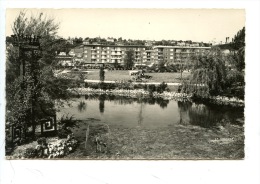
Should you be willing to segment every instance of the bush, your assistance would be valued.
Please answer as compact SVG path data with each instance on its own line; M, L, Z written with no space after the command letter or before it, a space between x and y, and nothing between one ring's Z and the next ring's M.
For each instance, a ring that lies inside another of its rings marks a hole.
M65 114L67 115L63 115L60 120L59 123L61 127L66 129L67 128L73 128L77 126L76 120L74 120L74 116L73 115Z
M163 93L165 91L167 87L167 83L163 82L158 86L157 87L157 92L159 93Z
M73 132L69 129L62 128L58 130L58 137L61 138L67 138L68 135L72 133Z
M136 84L135 86L134 84L134 89L143 89L143 85L141 84Z
M107 85L103 82L100 82L99 85L99 89L106 90L107 89Z
M25 150L24 157L27 158L36 158L37 156L37 150L31 147L32 148L28 148Z
M42 137L38 139L37 138L37 143L40 145L47 145L46 140L46 138Z
M148 84L148 92L151 94L156 91L156 86L154 84L150 84L149 86Z

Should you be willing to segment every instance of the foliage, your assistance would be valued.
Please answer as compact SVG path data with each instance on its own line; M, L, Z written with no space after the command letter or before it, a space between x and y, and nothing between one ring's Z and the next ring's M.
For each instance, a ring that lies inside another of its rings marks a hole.
M105 79L105 72L103 67L103 65L100 69L99 74L100 80L102 83Z
M60 118L59 125L62 127L60 128L64 128L64 129L77 127L77 123L76 120L75 120L73 115L65 114L67 115L63 114L65 115L62 115L61 120Z
M18 48L11 45L7 46L6 90L6 98L7 102L6 107L9 112L6 119L13 124L20 124L26 130L31 124L34 127L38 120L44 116L55 113L54 100L58 98L67 98L68 94L66 90L70 85L66 84L71 84L71 80L60 79L53 76L53 67L56 65L55 60L55 56L61 51L68 49L65 40L59 39L56 38L56 34L59 27L59 23L56 23L54 19L43 15L42 13L28 17L25 11L21 11L14 21L12 28L14 34L19 35L34 35L41 36L40 42L41 54L40 58L32 58L31 54L26 52L26 57ZM26 67L25 68L25 74L20 77L20 64L21 60L25 60ZM14 40L8 40L12 43Z
M40 137L42 138L37 139L37 143L40 145L47 145L46 138L44 137Z
M167 84L168 83L163 82L157 86L157 92L159 93L163 93L165 90L166 92Z
M148 90L149 94L151 94L156 91L156 86L154 84L150 84L149 86L148 84Z
M227 60L230 67L227 76L227 89L225 92L227 96L233 96L237 97L241 99L244 99L244 91L245 83L244 79L245 59L245 27L239 31L238 32L235 36L233 41L231 45L235 51L231 52L227 57Z
M59 124L58 135L59 138L65 138L70 134L72 133L71 128L78 127L77 122L78 121L74 120L74 116L73 115L65 114L67 115L63 114L59 122L57 123Z
M42 144L42 142L36 141L38 142L36 146L35 147L35 142L33 142L27 145L28 147L24 149L25 148L19 148L14 152L19 152L18 156L15 154L11 156L14 158L24 158L28 159L37 158L49 158L47 159L54 158L61 158L67 155L75 150L78 145L78 141L75 138L73 134L69 134L64 138L66 139L56 139L58 138L45 139L45 144Z
M242 29L238 31L236 35L235 35L232 43L232 47L236 50L240 50L238 49L246 47L245 46L245 27L242 28Z
M242 72L245 68L245 63L244 48L242 48L237 51L238 52L231 53L227 56L227 60L229 65L230 65L230 69L234 69L240 72Z
M119 65L118 61L116 60L115 59L114 68L117 69L118 69Z
M164 64L165 66L165 61L161 60L160 62L159 60L158 66L159 72L164 72L165 71L165 67Z
M37 150L31 147L30 148L26 148L24 155L24 158L36 158L37 156Z
M226 71L225 62L222 54L219 48L212 48L208 53L194 56L192 59L193 65L193 67L190 78L189 83L182 85L186 88L184 92L192 93L196 95L196 96L207 97L210 95L217 95L222 93L225 88L227 72Z
M62 128L58 130L58 137L61 138L65 138L70 134L73 132L69 129L66 129Z
M124 60L124 64L126 68L127 69L131 69L134 65L134 50L130 49L131 50L128 50L124 53L126 54Z

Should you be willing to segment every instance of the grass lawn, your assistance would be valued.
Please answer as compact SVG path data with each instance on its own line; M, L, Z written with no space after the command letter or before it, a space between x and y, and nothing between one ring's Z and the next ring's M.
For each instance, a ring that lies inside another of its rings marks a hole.
M153 77L147 82L180 82L180 73L145 73L145 75L149 75ZM110 71L106 71L105 74L105 80L111 81L120 80L130 80L131 78L131 77L128 70L114 70ZM92 80L99 80L99 70L93 70L87 74L87 79ZM184 72L183 75L184 80L186 78L191 74L187 72Z
M80 127L73 130L77 139L80 141L80 145L76 150L76 151L66 157L66 159L244 159L244 132L243 127L232 125L227 125L224 130L212 130L190 125L173 125L166 128L152 129L145 129L140 127L130 128L112 125L110 127L110 133L107 153L96 152L92 139L88 138L88 145L86 150L84 144L87 126L89 125L93 127L101 122L94 120L87 120L80 122Z

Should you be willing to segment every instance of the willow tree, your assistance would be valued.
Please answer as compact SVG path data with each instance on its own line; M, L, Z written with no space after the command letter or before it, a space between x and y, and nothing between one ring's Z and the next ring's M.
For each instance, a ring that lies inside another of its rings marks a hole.
M217 95L221 94L224 90L225 89L226 77L227 74L225 64L225 60L219 48L212 48L211 50L201 54L193 56L191 59L193 66L191 71L191 75L187 84L183 86L183 90L188 93L192 93L197 96L203 97L207 97L211 95Z

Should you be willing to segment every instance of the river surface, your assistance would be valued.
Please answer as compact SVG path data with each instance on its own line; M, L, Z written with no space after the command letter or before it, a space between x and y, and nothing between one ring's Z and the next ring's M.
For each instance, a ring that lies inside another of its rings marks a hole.
M185 101L181 101L158 99L148 98L150 99L142 99L102 95L86 95L76 98L70 98L69 103L64 105L57 114L57 118L59 119L64 115L73 115L75 119L82 120L91 119L106 123L109 125L120 125L126 127L140 127L149 128L166 127L170 125L177 124L190 125L188 124L209 128L214 127L220 124L229 122L236 125L238 119L243 119L244 115L244 111L243 108L236 108L228 106L223 106Z

